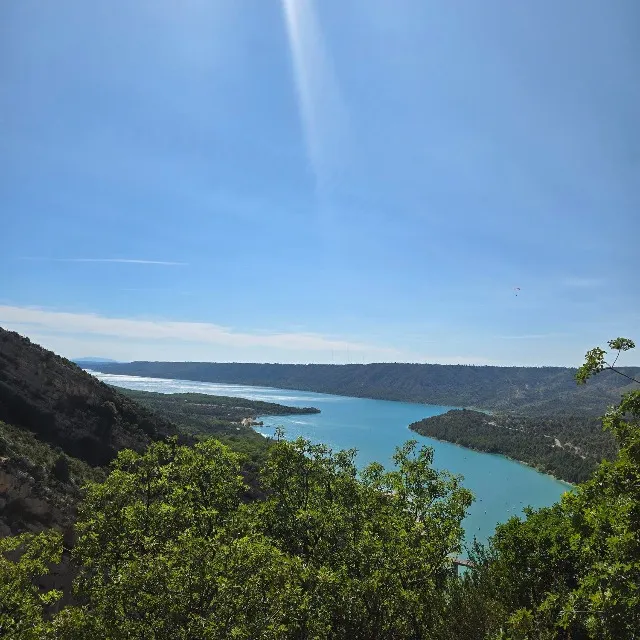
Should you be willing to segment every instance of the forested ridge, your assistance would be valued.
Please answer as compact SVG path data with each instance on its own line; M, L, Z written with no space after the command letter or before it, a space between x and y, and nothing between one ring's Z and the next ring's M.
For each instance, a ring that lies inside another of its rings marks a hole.
M410 428L421 435L447 441L480 451L504 455L532 466L541 471L573 483L586 481L603 459L613 459L617 453L616 441L611 434L602 430L601 420L596 418L568 416L535 418L500 414L489 414L465 409L454 410L413 423Z
M126 363L91 364L91 368L101 372L142 376L273 387L372 398L491 410L531 416L599 416L625 392L633 388L627 380L606 370L586 389L575 385L576 369L551 367L510 367L388 363L358 365L332 365L316 364L302 365L188 362L134 362ZM638 375L640 369L629 367L623 369L630 375Z

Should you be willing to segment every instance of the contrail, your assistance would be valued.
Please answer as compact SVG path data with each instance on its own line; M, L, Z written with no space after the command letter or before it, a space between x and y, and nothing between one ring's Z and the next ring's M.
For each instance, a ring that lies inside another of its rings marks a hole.
M175 266L188 266L188 263L182 262L159 260L135 259L105 258L58 258L36 257L22 257L21 260L58 262L87 263L114 263L131 264L152 265Z
M345 158L346 114L330 60L326 53L321 30L314 8L313 0L281 0L290 47L300 112L309 159L315 177L317 189L323 194Z

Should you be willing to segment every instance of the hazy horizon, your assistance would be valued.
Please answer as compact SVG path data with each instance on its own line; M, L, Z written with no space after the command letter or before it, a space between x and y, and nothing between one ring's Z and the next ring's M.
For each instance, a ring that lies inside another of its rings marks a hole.
M260 365L297 365L304 366L308 365L329 366L360 366L386 364L407 365L454 366L496 367L501 368L548 368L577 369L578 365L571 366L553 365L496 365L453 363L417 362L413 361L386 361L378 362L374 361L356 362L289 362L267 361L235 361L165 360L119 360L103 359L99 357L97 363L90 357L69 357L70 361L89 364L93 363L98 364L131 364L147 362L154 363L173 363L178 364L187 363L210 364L237 364ZM615 367L619 369L640 369L640 364L622 364ZM134 374L112 374L129 376Z

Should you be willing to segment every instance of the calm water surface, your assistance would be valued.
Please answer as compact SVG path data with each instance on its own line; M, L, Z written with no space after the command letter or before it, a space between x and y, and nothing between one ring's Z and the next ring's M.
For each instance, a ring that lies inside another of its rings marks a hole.
M389 466L394 448L412 438L435 449L434 466L464 476L464 485L474 493L476 498L464 523L468 541L475 537L484 541L492 533L496 524L520 513L525 506L541 507L552 505L570 486L527 467L499 456L481 453L421 436L407 429L409 424L426 417L445 413L449 407L347 397L292 390L106 374L91 372L106 383L127 388L166 393L190 392L246 398L301 407L314 406L321 410L321 414L281 417L263 416L264 426L258 429L263 435L273 435L276 426L284 428L287 438L304 437L314 442L323 442L335 449L356 448L358 452L357 462L361 466L375 460Z

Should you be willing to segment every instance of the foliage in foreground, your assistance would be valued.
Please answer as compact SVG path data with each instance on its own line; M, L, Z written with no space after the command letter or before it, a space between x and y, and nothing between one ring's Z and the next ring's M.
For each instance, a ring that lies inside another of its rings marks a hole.
M601 463L593 477L574 491L564 494L560 502L552 507L529 512L523 521L513 518L498 527L488 549L476 549L477 570L464 577L462 590L466 597L460 597L462 616L474 611L494 633L495 637L518 639L573 639L622 640L640 637L640 390L625 393L620 403L609 410L603 419L604 428L612 433L620 448L615 460ZM606 367L614 368L605 362L603 349L587 353L587 361L578 373L578 380L583 382ZM613 349L626 350L634 345L628 340L618 339L609 343Z
M332 452L325 447L300 440L293 443L277 442L271 449L262 477L270 496L266 500L241 505L242 482L237 455L212 439L192 448L157 442L143 456L127 450L119 455L106 482L89 486L78 524L79 537L74 554L82 569L76 585L84 604L64 609L47 624L46 635L61 638L412 638L441 626L446 607L445 587L451 575L451 555L460 552L461 521L472 498L455 477L432 469L432 450L408 443L396 452L394 471L373 463L359 475L354 464L354 451Z
M60 562L62 551L62 536L56 532L50 531L38 535L26 534L0 539L0 637L9 640L17 639L26 640L37 640L42 637L45 627L43 620L43 613L45 606L55 603L63 594L56 590L41 592L35 584L35 579L48 573L50 563Z

